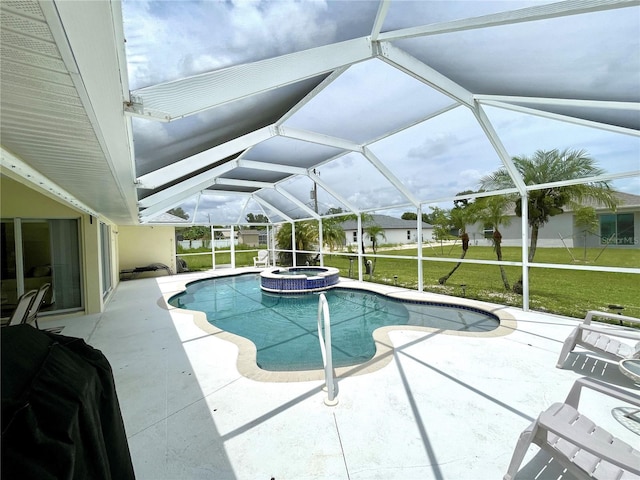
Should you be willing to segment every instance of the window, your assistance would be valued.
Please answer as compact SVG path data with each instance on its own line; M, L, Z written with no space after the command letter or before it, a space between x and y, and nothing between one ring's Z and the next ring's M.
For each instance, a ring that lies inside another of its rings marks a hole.
M635 245L634 226L634 213L623 213L621 214L605 214L600 216L600 230L601 244L628 245Z
M353 233L353 242L357 242L357 233L355 230Z
M494 230L493 225L489 223L490 224L485 224L483 230L483 234L485 239L492 239L493 237Z
M407 230L407 240L411 240L411 231L409 230Z

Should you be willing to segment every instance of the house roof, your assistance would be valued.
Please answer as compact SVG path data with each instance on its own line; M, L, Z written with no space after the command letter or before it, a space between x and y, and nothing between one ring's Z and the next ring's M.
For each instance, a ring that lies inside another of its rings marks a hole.
M2 173L21 178L80 209L124 225L151 222L172 208L181 206L195 223L243 224L248 213L264 214L273 222L315 218L333 208L358 213L397 208L403 210L453 199L464 187L473 187L479 171L503 165L515 172L510 158L537 141L538 148L562 126L564 138L581 148L591 143L613 180L638 179L640 116L640 3L634 0L539 2L310 2L301 8L299 2L285 0L262 5L222 2L44 2L2 1L1 151ZM526 188L515 173L513 191Z
M622 192L616 192L616 196L617 196L621 203L620 202L619 208L621 207L625 208L630 207L640 207L640 195L638 195Z
M395 229L413 229L417 228L417 220L406 220L385 215L373 214L370 222L362 222L365 228L370 225L376 225L386 230ZM353 220L350 220L343 222L342 226L344 230L357 230L357 221ZM422 222L422 229L433 228L430 224Z
M640 207L640 195L633 194L624 192L615 192L615 196L618 199L619 203L617 208L629 208ZM587 200L582 203L586 206L594 207L597 210L601 210L610 211L611 209L605 205L598 202L594 200ZM566 211L571 211L571 208L568 206L563 209Z

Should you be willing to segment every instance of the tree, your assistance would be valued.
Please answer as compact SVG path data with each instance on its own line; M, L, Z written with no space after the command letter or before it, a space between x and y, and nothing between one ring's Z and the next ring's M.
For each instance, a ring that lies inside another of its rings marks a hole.
M372 248L374 256L376 255L377 240L379 236L380 237L386 240L386 236L383 229L380 225L376 224L371 224L364 228L365 232L371 240L372 244ZM370 272L366 272L373 274L375 267L377 258L374 257L373 264Z
M475 222L476 218L476 205L474 201L469 199L454 200L454 207L449 212L450 223L454 228L458 230L462 243L462 253L460 258L464 260L469 247L469 236L465 229L467 225ZM461 265L459 261L448 274L439 278L439 284L444 285L446 282ZM458 194L459 195L471 193L469 190Z
M260 214L254 215L253 213L249 213L246 215L246 219L248 223L270 223L268 217L262 214ZM264 230L266 228L263 224L259 226L250 226L250 229Z
M210 228L203 226L194 226L183 229L181 233L185 240L191 240L210 239Z
M344 244L345 236L344 230L342 227L343 218L339 217L330 217L322 220L322 226L323 242L328 246L332 252L335 248Z
M528 223L531 230L528 261L532 263L536 252L539 230L549 221L550 217L563 213L563 207L568 206L576 209L586 200L591 200L615 210L617 199L609 183L605 181L598 181L583 184L549 187L528 192ZM532 157L522 156L513 157L513 162L526 185L537 185L602 175L604 170L596 166L595 160L588 155L585 150L564 149L564 150L553 149L548 151L537 150ZM507 170L503 167L481 179L481 189L492 190L513 187L513 182ZM515 214L521 216L521 197L515 201ZM522 293L522 276L512 289L518 293Z
M404 212L401 217L404 220L417 220L417 213L413 212ZM432 224L432 220L431 216L427 213L422 213L422 222Z
M493 231L492 236L492 241L496 255L498 261L502 261L502 252L501 247L502 235L498 228L502 225L509 226L511 219L507 214L507 209L513 200L507 196L493 196L491 197L478 198L476 201L477 207L477 220L482 222L485 227L490 226ZM503 265L499 265L503 283L506 290L510 289L509 282Z
M586 263L587 251L587 236L596 232L599 226L598 217L594 208L589 206L577 208L574 212L574 218L576 226L582 229L583 239L584 242L583 259Z
M307 253L300 253L300 251L310 251L316 247L318 236L317 222L311 221L302 221L295 224L296 255L296 265L304 265L309 259L310 255ZM292 227L290 223L284 223L276 235L276 242L279 250L292 250ZM282 265L293 265L293 257L291 252L279 252L279 259Z
M186 220L189 219L189 214L186 213L181 207L177 207L172 209L166 212L168 213L178 217Z
M443 209L439 207L430 207L432 211L431 218L431 223L433 226L433 236L434 240L439 241L441 245L441 253L443 253L443 241L451 238L451 221L449 213L449 210Z
M344 210L340 207L330 207L325 213L325 215L333 215L337 214L344 213Z

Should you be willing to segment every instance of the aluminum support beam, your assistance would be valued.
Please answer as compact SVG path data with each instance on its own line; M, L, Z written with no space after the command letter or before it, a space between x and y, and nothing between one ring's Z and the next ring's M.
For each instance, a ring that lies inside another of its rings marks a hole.
M154 189L183 177L194 172L227 158L232 155L243 151L263 141L275 136L275 130L271 127L265 127L239 137L205 151L176 162L150 173L140 176L137 180L139 188Z
M143 88L133 91L131 96L132 104L124 108L127 113L163 121L170 121L207 110L211 108L248 97L330 72L338 68L365 60L372 57L371 41L367 36L355 39L292 53L248 64L239 65L174 81Z
M424 291L423 264L423 256L422 245L423 241L422 220L422 206L418 204L417 211L417 242L418 282L418 291L420 292Z
M316 219L320 218L318 214L313 210L299 200L294 196L279 186L277 184L273 189L289 200L297 206L309 214L312 218Z
M347 140L306 130L282 126L277 128L278 134L284 137L301 140L307 142L323 145L356 152L362 152L363 148L361 145Z
M572 0L559 2L475 17L429 25L408 28L380 34L377 40L395 40L432 35L513 24L560 17L633 6L640 4L637 0Z
M372 41L377 41L383 26L389 9L391 4L391 0L384 0L380 2L380 3L372 29L371 36Z
M238 167L243 168L259 170L274 171L296 175L307 175L307 169L302 167L291 166L287 165L272 163L256 161L243 159L238 159Z
M529 311L529 261L528 257L529 253L529 230L528 207L528 192L524 192L521 196L521 228L522 232L521 236L522 246L522 290L523 288L522 307L523 311Z
M417 208L420 204L419 200L415 197L393 173L377 158L369 148L365 147L364 152L364 156L389 182Z
M216 178L221 175L237 167L237 160L233 160L229 162L197 175L186 180L147 197L139 201L139 207L148 208L159 202L167 199L181 197L184 199L214 184Z
M363 242L362 235L362 214L358 212L357 219L357 228L358 256L358 281L361 282L363 281L363 276L362 263L364 252L362 246Z
M293 222L293 219L287 215L267 201L255 194L251 195L251 197L262 206L278 214L284 219L289 222Z
M479 100L480 104L504 109L535 116L574 124L613 132L623 134L635 136L640 136L640 130L613 125L561 114L550 112L536 108L525 107L520 105L516 105L499 101L485 100ZM639 113L640 113L640 105L635 104Z
M340 194L334 190L334 189L321 179L321 177L309 171L307 174L311 180L319 185L328 193L341 203L352 212L356 214L361 211L353 205L348 201Z
M292 266L295 267L297 266L296 243L295 236L295 222L291 222L291 238L292 260Z
M404 51L387 42L380 42L380 58L387 63L397 68L405 73L437 90L441 93L453 99L470 107L473 106L473 94L448 78Z
M526 192L526 187L522 178L496 132L481 106L476 104L475 108L471 108L480 126L483 130L488 139L496 151L506 169L513 181L515 186L520 194L522 195Z
M226 178L216 178L214 182L215 185L221 185L242 187L257 188L257 189L268 188L272 188L275 186L271 183L267 182L245 180Z

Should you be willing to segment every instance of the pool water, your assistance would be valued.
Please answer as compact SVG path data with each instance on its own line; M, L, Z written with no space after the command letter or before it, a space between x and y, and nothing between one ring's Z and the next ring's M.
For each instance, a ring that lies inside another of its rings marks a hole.
M205 312L209 322L218 328L247 338L255 344L257 351L256 363L264 370L279 371L314 370L323 368L317 329L318 294L279 295L261 291L259 275L250 274L203 280L189 284L186 291L172 297L169 302L172 306ZM374 293L341 288L334 288L324 292L329 305L331 322L333 362L336 368L364 363L373 357L376 349L371 333L377 328L394 325L407 325L473 332L491 331L499 326L499 319L493 315L479 310L419 302L405 302Z

